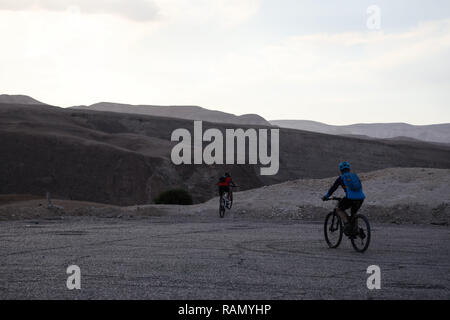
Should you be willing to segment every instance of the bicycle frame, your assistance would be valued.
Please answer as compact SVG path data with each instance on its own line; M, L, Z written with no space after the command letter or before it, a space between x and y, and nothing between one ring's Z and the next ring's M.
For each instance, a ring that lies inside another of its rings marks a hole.
M330 229L330 231L334 232L335 231L339 228L338 226L339 220L336 222L338 214L336 208L332 217L332 219Z

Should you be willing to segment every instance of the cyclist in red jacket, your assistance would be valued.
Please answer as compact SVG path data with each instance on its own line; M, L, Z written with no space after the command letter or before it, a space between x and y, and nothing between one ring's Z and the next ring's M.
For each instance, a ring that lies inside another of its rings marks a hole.
M235 186L235 185L229 173L225 173L225 175L219 178L219 182L217 183L219 190L219 196L222 197L223 193L226 192L227 192L227 196L229 201L230 199L230 186Z

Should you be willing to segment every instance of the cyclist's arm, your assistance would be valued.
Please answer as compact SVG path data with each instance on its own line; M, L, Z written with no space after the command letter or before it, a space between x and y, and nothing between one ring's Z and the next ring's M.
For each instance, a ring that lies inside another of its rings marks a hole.
M341 177L338 177L334 183L325 196L327 198L331 196L338 188L339 186L343 185L343 183Z

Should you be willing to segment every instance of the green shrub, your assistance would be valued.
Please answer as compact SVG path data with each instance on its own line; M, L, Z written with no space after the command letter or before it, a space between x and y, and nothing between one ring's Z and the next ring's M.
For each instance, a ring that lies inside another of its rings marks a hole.
M167 204L188 205L192 205L193 203L192 197L186 190L180 189L173 189L171 190L165 191L158 195L155 200L154 199L155 204Z

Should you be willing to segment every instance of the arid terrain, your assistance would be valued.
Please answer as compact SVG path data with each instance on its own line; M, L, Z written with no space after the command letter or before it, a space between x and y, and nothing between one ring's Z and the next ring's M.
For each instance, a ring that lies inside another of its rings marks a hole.
M188 206L173 206L153 205L122 207L72 201L53 201L62 208L47 209L45 199L29 199L25 196L10 196L10 202L0 206L0 258L0 299L445 299L450 299L450 285L448 275L450 271L449 190L450 170L406 168L382 170L361 175L368 198L361 211L371 220L372 238L369 249L363 254L355 252L345 237L339 249L328 249L323 234L324 214L333 208L332 202L323 203L319 198L334 178L299 180L236 193L233 207L222 219L217 215L217 198L203 204ZM81 269L81 290L66 290L66 268L74 263ZM369 290L366 285L370 265L379 265L381 272L381 290ZM6 195L0 201L8 202Z
M351 136L357 136L371 138L386 139L407 140L412 141L416 140L423 141L446 144L450 144L450 123L427 125L413 125L405 123L376 123L344 125L338 126L325 124L320 122L304 120L272 120L271 124L285 128L289 128L336 135Z
M450 220L450 169L404 168L392 168L360 174L367 198L362 208L372 221L384 223L409 224L431 224L449 226ZM301 179L245 191L234 193L235 203L230 214L245 219L257 219L316 221L321 221L333 205L320 199L334 181L335 177L321 179ZM61 208L47 209L47 199L30 196L5 195L0 197L0 220L10 220L42 218L55 218L67 216L90 216L112 218L164 217L162 216L175 217L201 218L216 217L218 208L218 196L204 203L188 206L166 205L138 205L122 207L91 202L60 200L52 200L53 204ZM337 190L336 195L343 195L342 190Z
M0 194L29 194L42 197L49 191L55 199L83 201L125 206L151 204L161 192L175 188L183 188L192 194L195 204L211 199L216 193L216 179L228 170L244 191L268 185L303 178L325 178L335 174L337 164L344 159L350 161L358 173L391 167L450 168L450 147L421 142L372 140L330 135L290 129L280 129L280 170L275 176L260 176L258 165L174 165L169 157L174 143L169 140L174 129L183 128L193 131L193 120L124 113L59 108L42 104L0 103ZM220 130L241 128L248 129L249 125L203 122L204 130L215 127ZM251 128L272 128L263 126L251 126Z
M0 299L380 299L450 299L449 229L450 179L448 149L421 143L371 141L352 138L330 136L293 130L282 130L284 148L280 178L263 181L251 166L234 168L232 172L237 183L247 188L234 194L233 208L221 219L218 215L218 202L212 182L224 168L199 167L192 169L172 166L166 158L170 145L165 139L172 127L189 125L188 121L89 111L67 110L52 107L28 106L2 106L1 131L2 161L0 207ZM360 174L367 198L361 210L371 221L372 237L369 249L363 254L355 252L346 238L338 249L329 249L324 241L323 218L335 205L320 199L336 177L336 163L350 143L357 149L352 151L352 160L361 170ZM189 206L151 205L147 193L184 183L194 186L193 190L213 199ZM81 269L81 290L66 289L67 267L74 264ZM369 290L366 284L369 265L378 265L381 271L381 290ZM48 189L53 196L51 207L41 193ZM417 167L413 168L385 168L392 165Z
M253 114L247 114L239 116L215 110L211 110L197 106L161 106L139 105L133 105L101 102L90 106L80 106L72 107L73 109L111 112L135 114L164 117L183 119L198 120L219 123L227 123L245 125L259 125L270 126L271 124L259 115Z
M344 239L339 249L329 249L324 241L322 224L299 221L250 220L229 216L221 219L213 213L209 218L158 217L134 219L104 218L78 218L7 221L0 222L0 299L303 299L450 299L450 284L448 275L450 271L450 236L448 227L381 224L372 223L372 240L369 249L363 255L354 251L348 239ZM73 264L79 266L81 273L81 290L68 290L66 286L67 276L66 269ZM381 290L369 290L366 285L368 277L367 268L371 265L379 265L381 273Z

